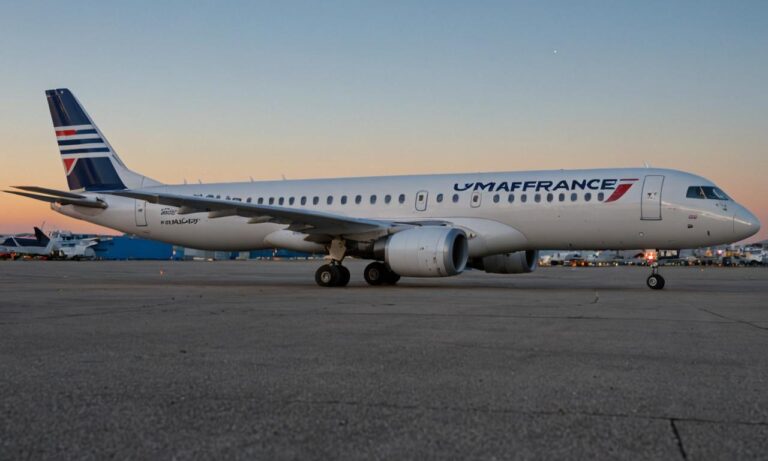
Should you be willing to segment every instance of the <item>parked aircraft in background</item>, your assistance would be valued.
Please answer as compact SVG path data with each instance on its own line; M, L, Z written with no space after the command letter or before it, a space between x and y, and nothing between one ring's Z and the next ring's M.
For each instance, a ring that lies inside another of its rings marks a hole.
M364 271L365 280L372 285L396 283L400 276L441 277L458 275L467 267L503 274L528 273L536 268L539 249L625 249L642 248L679 249L737 241L756 234L761 226L756 217L706 178L676 170L639 168L478 173L207 184L166 185L129 170L69 90L57 89L45 91L70 192L27 185L12 193L51 203L52 208L62 214L140 236L194 248L217 250L249 250L275 247L301 251L327 253L332 261L316 270L315 279L320 286L345 286L351 274L342 263L346 255L373 260ZM661 289L665 281L654 269L646 281L650 288Z
M42 257L46 257L52 254L54 247L54 243L40 228L34 227L34 237L25 235L13 236L6 236L0 243L0 258L9 258L14 259L27 256Z
M85 259L92 259L96 257L93 247L98 244L101 238L96 236L79 234L74 234L68 231L52 231L51 238L54 242L54 253L58 258L78 260Z

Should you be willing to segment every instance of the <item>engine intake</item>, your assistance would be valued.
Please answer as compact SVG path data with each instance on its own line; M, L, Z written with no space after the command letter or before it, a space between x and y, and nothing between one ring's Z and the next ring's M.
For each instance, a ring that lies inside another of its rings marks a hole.
M466 234L459 229L435 226L425 226L402 231L394 234L384 241L383 256L385 261L393 271L402 276L419 277L443 277L457 275L465 269L468 258L468 246Z
M473 261L473 267L484 270L488 273L507 274L529 273L534 271L537 267L539 254L538 250L528 250L494 255L481 258L479 261Z

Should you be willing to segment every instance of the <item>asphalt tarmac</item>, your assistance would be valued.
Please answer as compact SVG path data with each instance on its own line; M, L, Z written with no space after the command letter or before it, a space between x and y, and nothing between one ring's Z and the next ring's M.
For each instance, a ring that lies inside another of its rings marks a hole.
M0 459L369 459L747 459L768 457L768 268L664 268L668 287L660 292L645 288L646 268L544 268L532 274L505 277L473 272L449 279L403 279L397 287L368 287L362 279L363 262L351 262L352 282L348 288L319 288L312 279L319 262L0 262Z

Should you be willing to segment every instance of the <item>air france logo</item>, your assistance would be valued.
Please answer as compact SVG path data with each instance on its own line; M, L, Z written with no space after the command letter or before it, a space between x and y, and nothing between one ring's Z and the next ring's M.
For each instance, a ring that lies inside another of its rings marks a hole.
M500 192L498 191L513 192L517 191L526 192L539 192L544 191L549 192L587 190L614 191L604 202L613 202L621 198L636 182L638 178L610 179L602 179L597 178L593 179L549 181L545 180L529 181L473 182L461 184L455 182L453 190L460 192L469 190L477 191Z

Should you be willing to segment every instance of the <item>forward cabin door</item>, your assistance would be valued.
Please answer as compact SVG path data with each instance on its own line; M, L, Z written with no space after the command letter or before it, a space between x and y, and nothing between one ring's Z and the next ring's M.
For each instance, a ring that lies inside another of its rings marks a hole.
M139 227L147 226L146 212L146 208L147 204L146 201L136 200L135 203L135 220L136 226L141 226Z
M644 180L641 201L641 220L662 220L661 210L664 176L660 175L647 175Z

